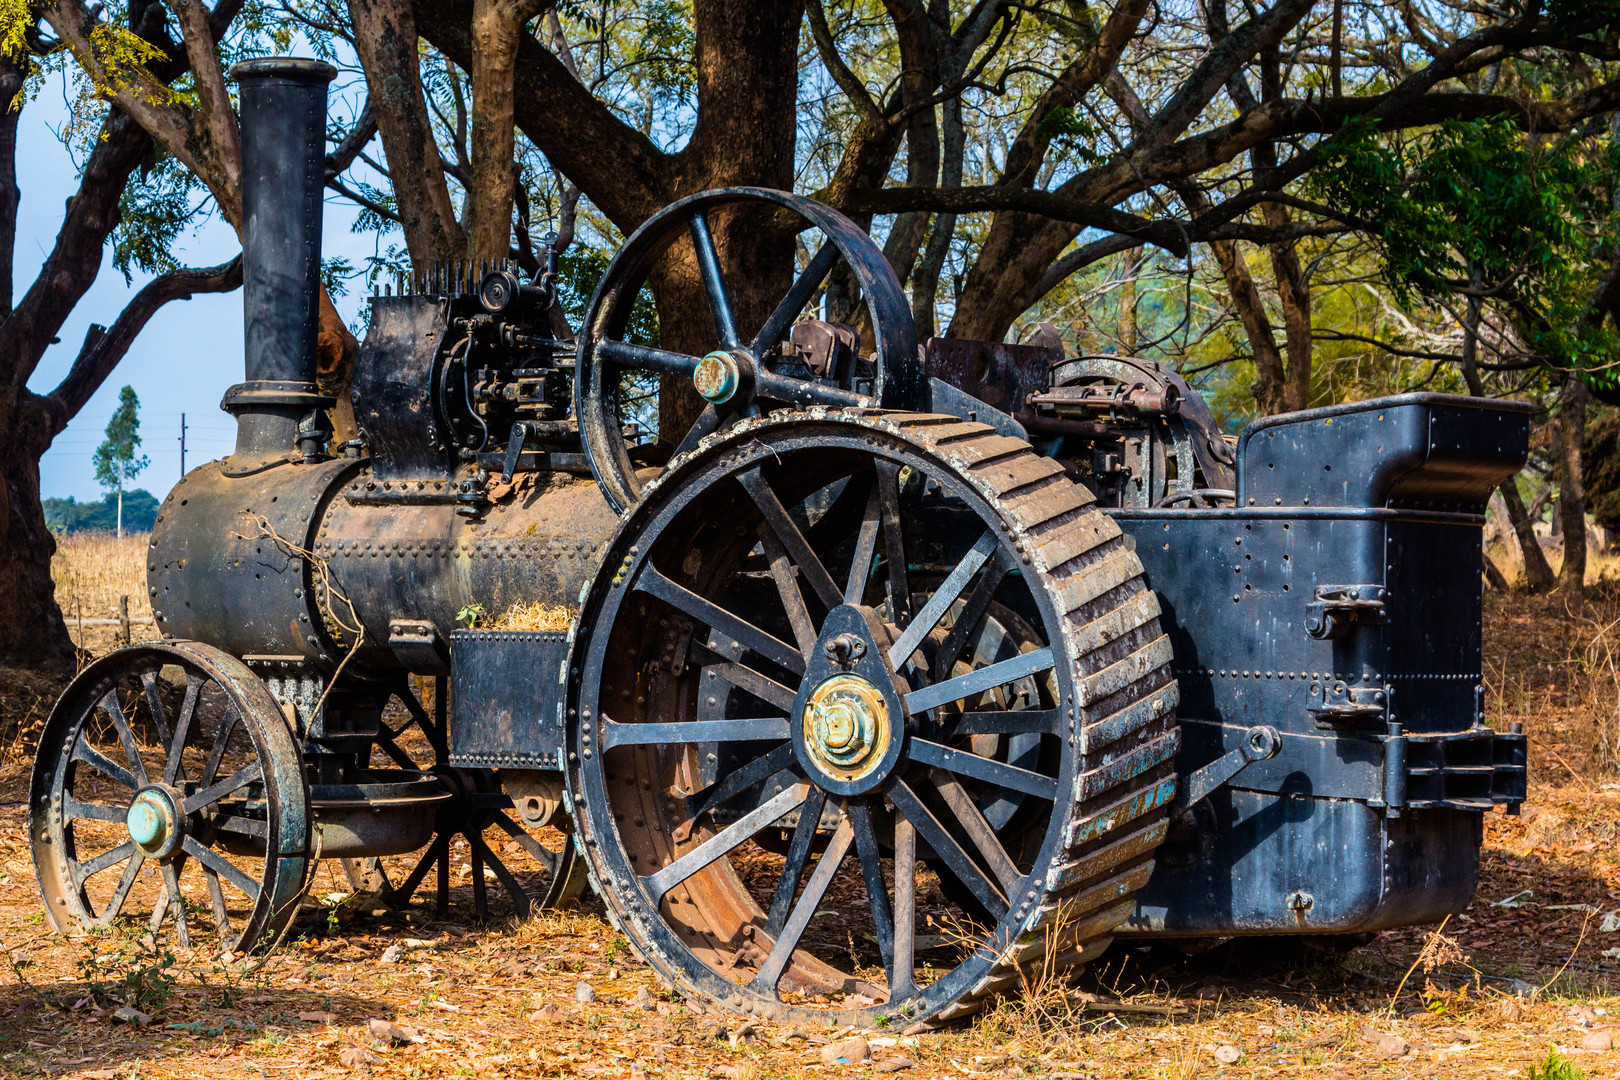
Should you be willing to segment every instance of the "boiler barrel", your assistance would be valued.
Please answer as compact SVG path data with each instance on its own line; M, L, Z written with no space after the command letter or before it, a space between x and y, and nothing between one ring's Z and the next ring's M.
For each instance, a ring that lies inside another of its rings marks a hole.
M424 669L422 647L400 648L390 642L390 624L400 620L430 623L441 646L448 643L460 612L478 606L489 619L520 603L573 608L617 519L593 482L563 474L536 474L538 483L507 496L476 519L460 518L451 504L381 505L364 501L369 471L361 460L336 459L316 465L284 464L246 477L230 477L216 461L193 471L178 484L160 510L149 550L148 577L155 617L164 636L200 640L240 656L307 662L330 669L361 641L350 669Z

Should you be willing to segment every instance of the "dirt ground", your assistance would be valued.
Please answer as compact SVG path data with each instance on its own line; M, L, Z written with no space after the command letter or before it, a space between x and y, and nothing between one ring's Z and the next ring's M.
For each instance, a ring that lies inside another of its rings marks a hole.
M1606 642L1620 615L1620 603L1601 593L1592 605L1573 610L1557 599L1491 598L1488 608L1488 708L1495 721L1523 721L1532 738L1533 793L1521 816L1489 815L1477 899L1444 925L1388 933L1349 951L1220 948L1196 958L1125 945L1072 984L1035 986L1036 995L940 1030L868 1031L869 1064L823 1064L823 1050L849 1032L799 1029L708 1013L665 991L610 927L593 900L579 910L478 926L470 917L471 884L459 884L447 919L423 905L404 913L353 911L340 903L349 886L334 864L325 864L292 938L262 966L229 966L209 957L179 955L129 936L57 937L43 921L24 831L28 762L12 742L0 776L0 1077L585 1077L754 1078L897 1073L909 1079L971 1077L1249 1077L1620 1078L1620 1006L1620 787L1612 779L1618 685ZM20 677L0 684L11 714L29 716L42 685Z

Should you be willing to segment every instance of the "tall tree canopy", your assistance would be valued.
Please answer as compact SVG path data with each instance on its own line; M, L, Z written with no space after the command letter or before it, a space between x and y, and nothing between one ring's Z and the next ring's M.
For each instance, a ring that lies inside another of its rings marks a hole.
M7 480L0 596L48 597L48 544L38 506L38 456L115 365L129 339L167 299L236 285L235 266L190 271L170 255L178 230L210 213L240 223L239 142L226 66L241 56L311 48L345 69L367 102L330 134L329 187L362 208L361 225L379 238L371 275L507 254L534 268L552 231L576 298L607 252L664 204L705 188L743 182L808 192L868 224L907 287L922 334L1001 340L1052 320L1074 348L1121 348L1162 357L1200 380L1228 415L1296 408L1359 393L1421 385L1558 394L1552 408L1578 429L1585 385L1611 390L1620 257L1613 240L1613 130L1620 97L1620 7L1613 3L1158 0L785 0L214 0L3 0L0 5L0 269L0 462ZM88 149L80 187L42 272L14 305L9 289L17 200L14 132L28 88L62 71L79 91L68 136ZM157 275L108 331L92 334L67 380L48 395L25 389L42 353L95 276L108 245L119 267ZM802 252L791 237L737 218L715 229L741 322L759 322ZM652 276L652 330L676 349L708 329L692 253L677 246ZM64 658L66 635L0 636L0 657ZM346 343L331 318L329 377L340 386ZM832 308L848 301L849 283L833 280ZM1548 468L1578 473L1579 452Z

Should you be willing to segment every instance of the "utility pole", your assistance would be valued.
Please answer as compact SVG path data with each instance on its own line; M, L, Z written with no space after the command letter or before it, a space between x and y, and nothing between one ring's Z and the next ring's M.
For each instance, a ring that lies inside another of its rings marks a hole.
M180 448L180 470L182 479L186 473L185 461L186 447L186 432L187 428L186 419L186 415L183 411L181 414L181 430L179 438Z

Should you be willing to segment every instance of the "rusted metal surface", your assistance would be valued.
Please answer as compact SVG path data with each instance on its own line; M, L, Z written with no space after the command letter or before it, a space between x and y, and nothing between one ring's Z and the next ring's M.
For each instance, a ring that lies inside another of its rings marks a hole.
M1048 390L1052 366L1064 360L1062 350L1028 345L978 342L960 339L935 337L923 343L919 355L922 375L937 378L1010 415L1027 411L1026 404L1030 396Z

